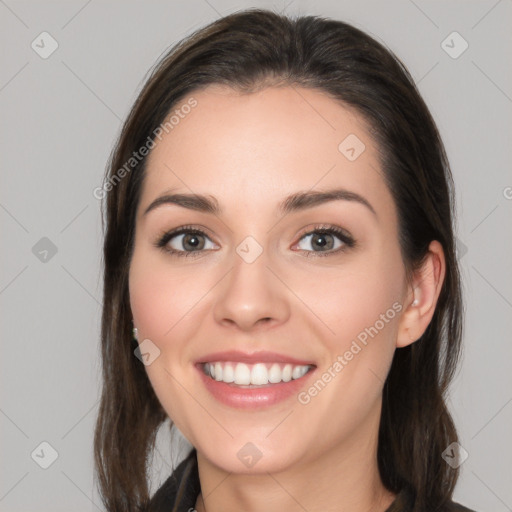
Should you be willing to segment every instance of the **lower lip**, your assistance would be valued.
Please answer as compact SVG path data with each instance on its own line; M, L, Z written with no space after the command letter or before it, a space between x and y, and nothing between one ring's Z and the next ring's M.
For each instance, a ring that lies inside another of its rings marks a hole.
M316 368L313 368L301 378L292 380L288 382L282 382L254 388L243 388L231 383L230 384L215 380L205 374L201 365L197 365L200 376L208 391L220 402L226 405L240 409L249 409L264 408L278 403L297 395L314 372Z

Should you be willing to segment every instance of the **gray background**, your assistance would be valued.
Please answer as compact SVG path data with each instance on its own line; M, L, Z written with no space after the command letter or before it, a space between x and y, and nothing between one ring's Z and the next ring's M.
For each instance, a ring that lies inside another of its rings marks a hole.
M0 54L1 163L0 216L3 249L0 270L1 339L2 343L0 413L1 451L0 511L33 511L103 510L93 481L92 438L99 397L99 337L102 291L100 202L93 197L93 189L100 185L109 152L148 70L171 44L222 15L251 6L267 7L295 14L319 14L347 21L365 30L396 52L408 67L435 118L446 145L457 187L459 256L462 269L467 308L464 358L451 390L450 403L467 457L454 498L479 511L512 511L512 380L510 371L512 316L511 234L512 88L512 1L323 1L249 2L237 0L200 0L172 2L111 1L47 2L0 0ZM168 437L161 435L155 461L154 488L172 471ZM45 60L30 45L46 30L60 46ZM445 39L456 30L470 46L456 59L445 52L447 43L455 53L462 48L462 40ZM39 466L51 460L52 449L40 443L47 441L59 456L46 470ZM47 239L51 240L57 251L53 255Z

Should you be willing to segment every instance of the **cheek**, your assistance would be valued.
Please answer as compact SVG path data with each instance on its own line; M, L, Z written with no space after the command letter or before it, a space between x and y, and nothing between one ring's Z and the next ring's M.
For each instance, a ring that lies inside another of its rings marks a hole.
M339 272L328 272L323 276L317 272L302 276L301 292L298 293L306 306L315 315L309 315L318 326L318 331L334 350L342 349L358 336L363 340L367 330L374 326L384 334L390 331L389 326L395 323L397 318L397 301L400 297L400 273L395 270L391 271L388 265L374 261L351 267L345 271L342 267Z
M130 290L130 302L135 324L143 337L152 339L158 344L178 330L180 322L204 294L205 281L194 277L194 272L184 272L177 267L173 268L169 262L165 263L165 257L144 255L141 251L140 255L135 254L130 268L129 286Z
M145 366L146 373L159 400L169 417L181 428L180 420L186 417L187 398L178 382L186 382L189 377L182 372L190 371L190 368L182 368L182 360L186 360L186 345L183 341L189 339L191 326L188 316L204 292L198 279L191 275L171 266L165 259L148 251L139 250L134 253L130 267L129 278L130 304L135 324L139 332L139 343L146 339L151 340L160 350L159 356L149 365Z

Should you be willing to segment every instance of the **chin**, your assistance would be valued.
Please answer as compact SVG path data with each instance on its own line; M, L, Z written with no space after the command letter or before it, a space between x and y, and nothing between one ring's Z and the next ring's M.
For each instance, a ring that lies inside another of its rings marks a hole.
M210 463L229 473L254 475L280 472L296 464L300 458L298 451L293 449L292 445L288 444L284 448L281 444L281 448L269 446L268 439L266 443L252 442L246 439L242 442L234 442L220 449L212 449L211 446L204 450L198 449Z

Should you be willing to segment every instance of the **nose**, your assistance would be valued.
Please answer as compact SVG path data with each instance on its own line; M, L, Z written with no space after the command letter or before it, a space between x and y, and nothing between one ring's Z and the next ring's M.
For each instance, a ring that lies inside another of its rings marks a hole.
M290 293L284 284L276 276L276 271L268 269L268 261L264 253L250 264L236 256L233 268L219 285L218 292L214 307L214 315L215 321L225 327L235 328L247 332L266 326L269 328L286 322L290 314Z

